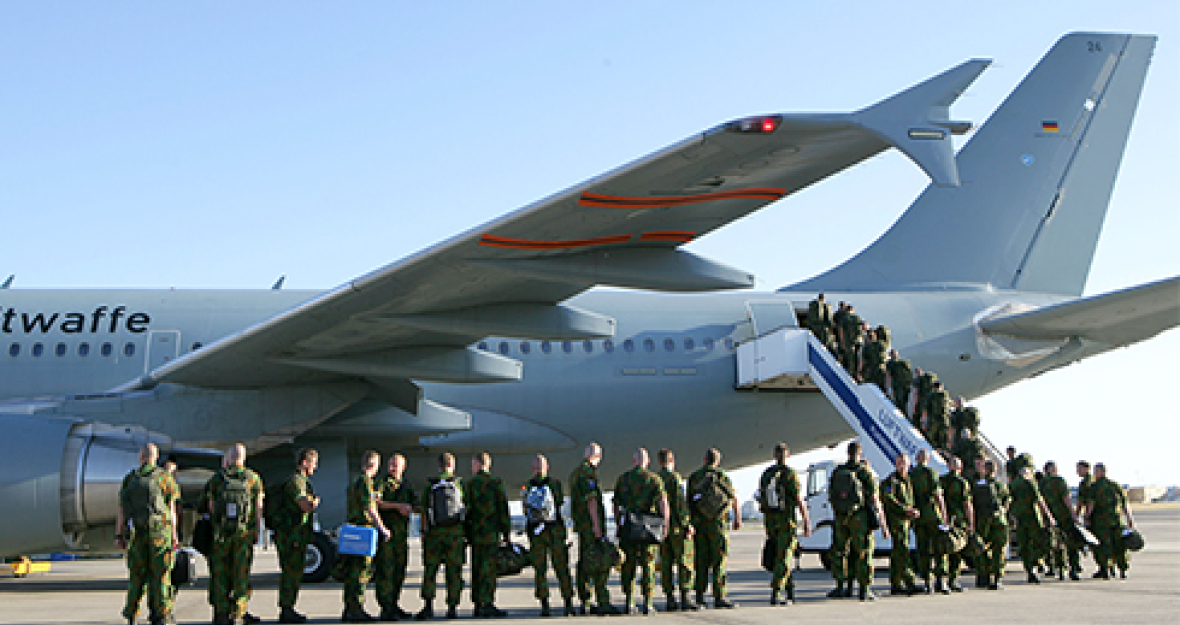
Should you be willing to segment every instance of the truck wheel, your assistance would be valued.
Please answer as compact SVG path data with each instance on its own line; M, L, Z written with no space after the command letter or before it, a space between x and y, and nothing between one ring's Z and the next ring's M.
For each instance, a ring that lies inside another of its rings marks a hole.
M303 583L316 583L326 581L333 567L336 557L336 548L331 539L325 534L316 532L307 547L304 573L302 579Z
M826 570L830 571L832 568L832 563L830 555L827 551L822 551L818 554L822 566Z

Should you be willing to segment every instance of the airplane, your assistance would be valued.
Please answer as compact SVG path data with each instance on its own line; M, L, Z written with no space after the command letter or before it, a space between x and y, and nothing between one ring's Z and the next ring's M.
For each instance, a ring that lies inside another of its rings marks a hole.
M735 388L735 346L777 328L796 325L817 293L853 303L864 318L891 328L894 346L921 368L936 371L953 394L974 398L1087 357L1154 337L1180 321L1180 276L1096 296L1081 297L1153 48L1153 36L1075 32L1060 40L956 155L952 140L972 127L950 117L949 107L989 63L971 60L872 106L849 113L759 115L727 122L326 291L74 290L4 289L0 302L0 421L7 435L0 441L0 556L109 546L113 539L118 487L144 441L155 441L180 467L179 477L188 499L228 445L242 440L251 450L249 464L271 482L290 472L294 450L310 445L321 453L316 488L326 496L319 523L329 529L343 521L343 487L361 451L405 452L415 477L430 475L437 453L489 451L506 483L524 483L533 453L547 453L558 474L577 465L586 442L598 441L608 452L599 470L606 480L628 468L629 451L642 444L695 452L717 445L731 467L758 463L780 439L799 452L846 440L851 431L823 395L814 392L750 393ZM686 243L891 148L899 149L931 178L931 184L880 239L840 266L774 292L750 293L752 275L681 249Z

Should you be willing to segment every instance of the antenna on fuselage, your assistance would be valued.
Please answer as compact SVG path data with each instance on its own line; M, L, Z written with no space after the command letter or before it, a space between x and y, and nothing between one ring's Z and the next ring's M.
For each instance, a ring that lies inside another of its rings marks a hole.
M278 277L276 282L272 285L271 290L282 290L285 280L285 275Z

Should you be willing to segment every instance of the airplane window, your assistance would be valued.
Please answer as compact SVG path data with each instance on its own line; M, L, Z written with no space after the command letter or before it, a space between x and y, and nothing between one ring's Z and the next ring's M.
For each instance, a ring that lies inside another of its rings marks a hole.
M605 339L603 343L603 350L609 353L613 353L615 346L613 341L609 339Z
M100 353L103 357L107 357L112 356L113 348L111 343L103 343L100 348Z
M593 342L589 340L585 340L583 343L584 352L589 353L593 353Z
M35 343L32 347L32 355L35 357L39 357L43 354L44 346L40 343Z
M653 352L655 349L655 345L653 339L647 338L649 339L644 339L643 344L644 350L648 352Z
M83 342L78 345L78 355L83 357L88 356L90 351L90 347L88 343Z
M124 351L125 356L130 357L135 354L135 345L129 342L124 345L123 353Z
M20 352L20 343L11 343L8 352L11 357L17 357Z
M695 346L695 341L691 338L684 338L684 347L685 351L692 351Z
M200 349L204 345L200 342L194 342L191 347L191 351L196 351ZM482 348L486 350L486 345L480 344L484 346Z
M714 348L714 340L710 337L706 337L702 343L703 348L707 351L712 351Z
M562 344L562 348L563 352L568 353L566 354L572 353L573 347L571 341L564 341Z
M67 353L68 347L63 343L58 343L55 347L55 355L59 357L63 356Z
M626 339L623 344L623 347L626 352L630 353L634 351L634 342L630 339Z
M488 344L485 342L481 341L478 345L478 349L484 351L488 351ZM194 346L194 351L196 348L196 346Z
M531 347L530 343L526 341L522 341L519 347L522 354L529 354L531 351Z
M735 345L734 341L731 338L727 337L723 340L724 347L728 350L732 351L734 349Z
M675 341L669 337L664 340L664 346L665 350L671 352L675 350Z
M541 344L541 351L546 354L551 353L552 347L551 343L548 341L543 341Z

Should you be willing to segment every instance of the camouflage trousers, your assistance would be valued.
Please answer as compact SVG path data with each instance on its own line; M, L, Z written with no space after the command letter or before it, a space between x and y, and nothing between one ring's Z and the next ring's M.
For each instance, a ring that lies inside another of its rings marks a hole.
M695 540L695 589L697 593L704 593L711 579L714 599L723 599L726 595L728 543L728 536L722 519L714 522L693 523L696 529Z
M1092 533L1101 542L1094 552L1095 560L1099 567L1111 568L1115 567L1121 570L1126 570L1130 568L1129 564L1128 551L1124 545L1123 538L1123 527L1120 523L1115 525L1097 526L1091 528Z
M841 362L845 368L854 379L859 379L858 374L861 362L861 357L860 353L861 343L856 343L847 346L842 350Z
M498 543L473 543L471 547L472 559L472 602L477 606L493 605L497 586L497 570L495 556L498 547Z
M945 554L938 553L934 547L935 537L940 533L938 528L939 522L936 518L930 518L923 516L913 522L913 528L915 537L917 556L918 560L916 574L928 582L932 575L937 578L941 578L947 576L947 558Z
M365 603L364 591L371 578L373 557L352 555L337 556L344 561L340 564L344 579L342 594L344 606L347 611L356 612L362 609Z
M148 607L152 616L164 617L172 613L174 590L171 584L171 573L175 559L175 553L172 549L171 528L164 533L135 532L127 549L126 562L129 573L129 582L123 616L130 620L137 614L142 596L146 589Z
M820 342L821 344L828 345L831 340L831 335L828 325L818 324L810 328L813 333Z
M684 529L678 529L668 535L660 547L661 583L665 594L671 596L677 587L683 592L687 592L693 587L694 565L694 541L686 535Z
M983 542L985 547L985 553L976 558L976 566L979 573L994 577L994 581L998 582L1003 576L1005 568L1005 559L1009 536L1009 529L1007 523L1000 515L988 517L981 517L976 526L976 533Z
M1073 523L1072 517L1068 515L1062 515L1066 520L1065 524L1061 526L1061 530L1062 539L1060 542L1060 547L1061 553L1054 555L1054 566L1058 566L1058 559L1061 559L1061 566L1064 571L1064 567L1067 563L1070 571L1081 572L1081 551L1084 545L1080 541L1076 541L1071 538Z
M275 544L277 549L280 568L280 574L278 598L278 607L283 608L289 608L293 609L296 603L306 563L306 553L311 534L309 529L305 527L295 528L275 531Z
M539 534L532 531L528 533L530 541L530 554L534 571L534 582L535 598L546 599L550 596L547 577L548 564L551 562L558 581L563 599L570 600L573 596L573 588L570 574L568 550L566 542L566 532L564 526L550 525Z
M864 367L863 376L864 381L876 384L883 393L887 391L886 382L886 370L883 364L874 364L870 365L866 364Z
M462 570L465 558L465 544L461 527L431 528L422 540L423 548L423 579L420 596L427 602L433 601L436 593L436 580L439 568L445 564L446 570L446 605L455 607L459 604L463 588Z
M1020 557L1026 572L1033 572L1037 566L1041 564L1046 554L1044 550L1046 541L1045 536L1047 529L1030 518L1018 518L1015 529Z
M624 555L621 574L622 589L629 603L634 595L634 585L637 568L640 576L640 593L645 598L650 598L654 589L655 561L658 551L658 545L652 545L629 541L620 541L620 545Z
M953 584L958 580L963 567L964 559L962 552L955 552L945 556L947 564L947 582ZM954 527L960 528L966 536L968 530L967 523L960 523L956 521Z
M867 509L862 508L850 514L837 514L833 520L833 539L830 553L833 577L839 582L856 578L863 587L871 585L873 571L871 561L874 548L873 533L869 525L869 513Z
M767 513L764 519L764 525L768 539L774 541L774 545L776 557L770 586L773 591L780 591L787 587L794 588L794 582L792 574L792 562L795 550L798 544L796 523L792 520L788 520L783 513Z
M578 532L578 545L579 561L576 568L576 582L579 598L582 603L588 603L590 598L590 587L593 585L596 605L603 606L610 604L609 592L607 586L607 581L610 574L609 570L600 572L590 572L583 563L584 554L588 552L593 544L598 540L591 531Z
M383 610L388 611L398 606L405 579L408 560L408 546L405 536L392 538L380 544L374 561L373 581L378 602Z
M914 585L915 579L911 564L911 555L910 534L911 524L909 520L897 520L889 519L888 526L891 542L889 575L891 588L899 588Z
M894 380L892 386L892 399L894 404L904 415L908 416L907 412L908 408L908 402L911 388L911 384L907 381L902 381Z
M210 564L209 601L216 614L239 617L246 612L251 593L250 573L252 564L254 540L250 531L242 530L233 534L227 535L216 534Z

